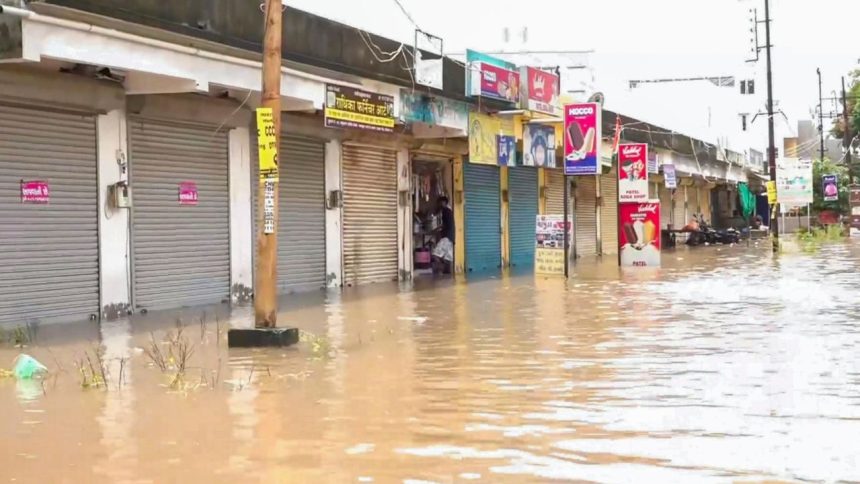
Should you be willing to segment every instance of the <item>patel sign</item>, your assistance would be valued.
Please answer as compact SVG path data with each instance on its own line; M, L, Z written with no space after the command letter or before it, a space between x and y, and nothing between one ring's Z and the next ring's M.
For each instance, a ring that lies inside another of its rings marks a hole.
M600 173L599 150L601 135L601 106L596 103L583 103L581 104L569 104L564 106L564 170L566 175L596 175Z
M393 133L395 124L394 111L394 97L387 95L373 93L350 87L326 84L325 126L332 128L352 128L389 133Z
M638 203L627 203L619 205L619 228L618 235L619 239L620 261L622 267L660 267L660 206L659 201L653 200L648 202Z
M647 144L641 143L633 144L620 144L618 150L618 176L619 182L618 201L623 203L648 201L649 196L648 177L647 168L648 148Z
M50 199L49 184L45 181L22 181L20 186L21 196L21 203L47 204Z

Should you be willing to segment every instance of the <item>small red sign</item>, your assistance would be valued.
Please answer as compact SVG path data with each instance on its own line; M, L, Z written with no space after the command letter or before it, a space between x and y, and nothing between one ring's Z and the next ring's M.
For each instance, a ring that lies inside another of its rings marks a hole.
M44 204L49 203L50 197L48 181L25 181L21 180L21 199L22 203L35 203Z
M180 205L198 205L198 191L196 183L192 182L181 182L179 185L179 195L178 199Z

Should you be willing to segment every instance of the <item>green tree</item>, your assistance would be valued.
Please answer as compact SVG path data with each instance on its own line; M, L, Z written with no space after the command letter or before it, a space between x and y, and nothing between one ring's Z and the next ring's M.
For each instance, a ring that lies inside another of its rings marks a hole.
M847 90L847 103L849 116L854 134L860 133L860 101L860 75L860 68L850 73L846 88ZM840 139L844 137L844 121L842 117L835 118L831 130L832 137ZM842 112L841 88L837 94L838 112Z
M842 214L849 214L848 168L843 165L837 165L833 160L827 159L823 160L815 160L813 164L813 191L814 197L812 206L814 213L819 213L824 210L836 210ZM838 179L839 200L832 202L825 202L824 199L822 180L824 175L837 175Z

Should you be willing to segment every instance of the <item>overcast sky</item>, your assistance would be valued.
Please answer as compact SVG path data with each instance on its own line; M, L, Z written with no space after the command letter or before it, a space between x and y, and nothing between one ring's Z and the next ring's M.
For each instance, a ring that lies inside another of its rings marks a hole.
M735 127L737 112L764 109L765 93L764 56L758 66L745 63L749 49L748 10L756 7L763 18L764 0L581 0L530 2L507 0L400 0L415 22L424 30L444 38L446 53L461 52L468 48L490 51L523 47L503 40L503 28L508 27L513 34L528 27L528 50L596 50L587 60L594 70L595 88L606 93L608 106L685 132L685 125L706 124L711 111L722 109ZM850 33L860 20L860 0L772 0L775 96L794 128L797 120L807 118L818 101L816 67L822 67L825 97L840 87L839 78L857 66L860 49ZM412 43L414 27L393 0L288 0L289 5L404 42ZM726 106L725 102L715 103L709 86L675 85L629 91L626 81L633 79L699 76L730 75L756 78L758 95ZM787 123L779 121L779 135L791 134ZM677 104L672 109L658 109L662 102ZM750 142L762 146L766 140ZM757 137L766 131L753 130ZM755 123L764 128L763 118ZM764 43L763 24L760 41Z

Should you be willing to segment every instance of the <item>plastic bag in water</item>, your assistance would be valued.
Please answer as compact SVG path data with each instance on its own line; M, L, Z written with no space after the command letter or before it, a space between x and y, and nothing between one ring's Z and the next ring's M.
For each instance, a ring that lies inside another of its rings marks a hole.
M13 371L15 378L19 380L28 380L40 374L48 371L47 367L42 364L31 356L24 354L20 354L15 360Z

